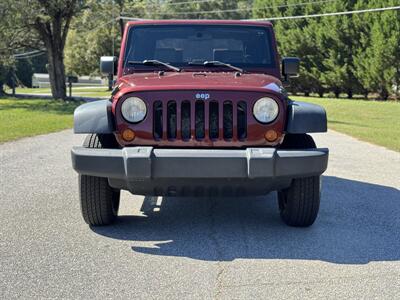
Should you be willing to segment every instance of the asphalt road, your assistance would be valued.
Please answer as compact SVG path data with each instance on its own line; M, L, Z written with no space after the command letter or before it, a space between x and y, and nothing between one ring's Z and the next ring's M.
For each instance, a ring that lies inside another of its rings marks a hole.
M151 199L123 194L120 222L110 227L90 229L81 219L77 191L77 176L71 168L70 147L81 143L83 136L75 136L69 131L30 138L0 145L0 298L80 298L189 299L224 299L323 298L340 299L359 298L400 299L400 154L333 132L316 136L318 145L330 147L331 152L329 168L323 179L322 203L319 217L313 227L306 229L289 228L282 224L278 215L275 194L257 198L233 199L181 199L177 198Z

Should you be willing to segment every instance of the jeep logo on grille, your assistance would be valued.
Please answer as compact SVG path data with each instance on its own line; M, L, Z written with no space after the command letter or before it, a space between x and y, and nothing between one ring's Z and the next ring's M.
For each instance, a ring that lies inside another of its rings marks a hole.
M207 100L210 98L210 94L206 93L197 93L195 96L196 99Z

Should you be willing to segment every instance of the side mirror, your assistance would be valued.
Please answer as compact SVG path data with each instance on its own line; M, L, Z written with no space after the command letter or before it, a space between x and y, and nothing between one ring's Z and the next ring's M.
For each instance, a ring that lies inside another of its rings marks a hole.
M102 56L100 60L100 70L101 74L107 76L111 75L115 75L117 72L117 57L113 56Z
M282 59L282 74L284 77L284 78L286 82L289 78L298 77L299 75L300 63L300 59L295 57L286 57Z

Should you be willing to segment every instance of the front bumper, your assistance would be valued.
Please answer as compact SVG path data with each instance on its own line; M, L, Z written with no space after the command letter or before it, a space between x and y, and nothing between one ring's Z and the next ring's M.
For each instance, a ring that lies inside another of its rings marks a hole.
M316 176L321 174L327 169L328 155L328 148L297 150L283 150L272 148L249 148L241 150L225 149L156 149L152 147L128 147L121 149L96 149L81 147L74 147L71 152L73 168L80 174L108 178L110 185L116 188L129 190L135 194L152 195L157 195L228 194L260 194L289 186L292 179L301 177Z

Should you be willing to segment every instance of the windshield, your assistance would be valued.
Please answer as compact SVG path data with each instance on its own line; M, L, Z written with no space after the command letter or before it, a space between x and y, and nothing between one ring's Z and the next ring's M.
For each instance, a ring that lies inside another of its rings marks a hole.
M203 63L207 61L217 61L230 64L242 68L270 68L275 66L273 50L271 43L271 33L267 28L254 26L216 25L154 25L150 26L140 26L132 27L128 34L128 38L124 60L124 74L129 73L139 68L154 69L156 66L133 66L128 64L128 61L134 61L157 60L185 69L195 66L198 68ZM165 68L162 66L157 66L157 68ZM218 67L225 68L223 65Z

